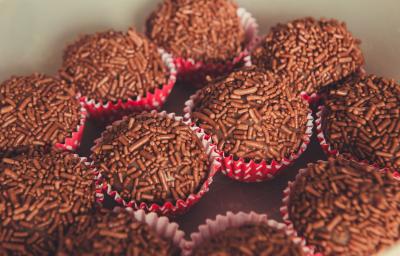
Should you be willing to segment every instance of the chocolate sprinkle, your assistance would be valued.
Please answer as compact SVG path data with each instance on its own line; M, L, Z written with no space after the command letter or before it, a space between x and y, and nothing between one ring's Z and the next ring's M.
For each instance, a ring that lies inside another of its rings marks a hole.
M314 164L309 164L305 172L297 178L291 191L289 199L289 217L299 235L305 238L308 245L316 246L317 251L327 256L334 255L374 255L383 249L392 245L400 238L399 230L400 226L400 182L394 179L390 172L384 173L372 167L359 164L340 157L336 159L329 159L329 161L319 161Z
M202 61L208 63L223 63L239 55L243 50L245 42L245 34L239 18L237 14L237 6L230 0L165 0L159 6L157 10L150 16L147 22L147 36L158 45L164 48L175 56L187 59L191 58L197 61Z
M76 97L76 89L74 85L69 85L58 79L40 74L34 74L29 76L12 77L8 80L4 81L0 86L0 150L1 154L12 151L22 151L29 147L36 146L53 145L57 143L64 143L65 139L72 136L72 133L76 131L81 119L81 106L79 101Z
M65 232L72 223L78 224L87 221L87 213L92 210L95 199L94 185L92 186L93 174L89 168L81 162L80 158L68 152L57 152L51 151L51 153L30 155L23 154L13 158L3 158L0 166L0 255L46 255L55 253L57 246L57 238Z
M298 93L305 92L309 94L316 93L322 88L347 76L359 69L364 63L364 58L360 48L360 40L356 39L352 35L347 29L345 23L332 19L324 19L316 20L310 17L295 20L286 24L279 24L272 28L270 33L262 40L260 46L256 48L252 54L252 60L253 64L271 70L289 78L291 85Z
M63 67L60 72L60 76L67 81L76 83L81 93L91 99L105 103L109 101L115 102L121 100L135 99L139 96L145 96L147 92L153 93L155 89L159 88L168 83L168 70L166 66L163 62L156 46L143 36L131 29L127 33L117 32L112 30L105 32L88 35L81 38L75 43L68 46L64 54L64 60Z
M240 255L253 256L251 255L274 256L302 256L304 253L300 245L294 243L291 237L286 234L284 230L280 230L272 227L266 224L247 224L240 227L231 227L213 236L194 250L193 255L208 255L219 256Z
M109 127L103 134L100 142L96 144L92 150L92 159L106 180L121 196L126 201L131 201L162 204L166 202L174 202L180 199L185 199L192 193L196 193L206 178L210 167L207 155L201 141L189 127L181 121L153 112L139 114L125 119Z
M394 81L372 75L353 75L340 84L328 94L326 102L326 108L322 117L322 128L326 139L329 145L341 153L348 153L360 160L366 160L371 163L377 163L381 167L387 167L393 170L400 170L400 85Z
M271 72L260 71L251 67L234 72L225 78L212 83L198 92L198 96L194 101L191 117L193 121L211 135L218 148L228 154L247 159L253 159L260 161L264 159L269 162L274 159L279 161L297 151L301 146L307 127L308 104L292 92L290 87L286 86L286 81L277 76Z
M177 251L172 242L158 236L147 224L141 223L135 220L132 213L126 211L122 211L118 213L112 212L97 214L89 218L87 222L80 225L74 225L65 237L60 243L59 250L57 256L72 255L161 255L174 255Z

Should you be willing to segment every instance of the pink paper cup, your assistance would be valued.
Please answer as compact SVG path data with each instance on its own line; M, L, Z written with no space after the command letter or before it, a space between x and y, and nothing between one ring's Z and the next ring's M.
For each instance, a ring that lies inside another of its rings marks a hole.
M272 179L282 171L294 163L304 152L307 148L310 142L313 131L313 121L312 112L309 108L309 112L307 118L306 130L303 137L303 141L299 149L291 154L289 158L285 158L280 161L273 160L270 162L263 161L257 162L253 160L247 161L242 158L235 160L233 154L227 155L221 153L222 159L222 165L221 169L222 173L231 178L243 182L259 182ZM199 95L199 91L189 98L189 100L185 102L184 113L184 117L191 120L191 112ZM218 150L222 152L220 148Z
M181 121L186 125L190 126L191 130L195 132L197 136L202 142L204 149L208 156L210 164L210 169L207 177L204 182L200 187L197 193L190 194L184 199L180 199L175 202L167 202L163 204L157 204L155 203L149 204L142 202L137 202L134 200L126 201L121 197L117 191L113 190L112 186L103 178L100 172L97 173L95 180L97 191L96 196L98 202L102 203L104 200L104 195L106 194L112 198L116 203L123 207L134 209L132 210L142 209L148 212L154 212L161 215L173 216L185 213L192 206L199 201L204 194L209 191L209 188L213 181L215 174L220 171L221 163L221 153L217 150L215 145L212 142L211 137L204 133L202 129L196 126L188 120L185 120L183 117L177 116L173 113L168 113L164 111L158 114L162 116L167 116L176 120ZM124 117L123 119L113 123L114 126L128 117ZM100 143L101 137L95 141L95 144ZM107 126L106 130L110 129L111 126Z
M298 244L302 247L304 252L306 256L311 256L313 252L310 248L305 246L304 241L294 235L296 233L284 224L268 219L267 215L263 214L258 214L254 212L247 213L241 212L236 213L228 212L224 215L217 215L214 220L207 219L205 224L200 225L197 232L191 234L191 240L184 243L182 255L191 255L192 252L203 243L215 235L229 228L234 227L239 227L248 224L266 224L271 227L281 230L284 230L288 236L291 236L294 243Z
M223 63L214 64L210 63L206 63L189 58L189 59L178 57L175 58L174 61L178 71L178 78L185 81L188 81L195 85L195 87L201 87L207 75L218 75L226 73L230 71L234 68L240 66L242 63L244 58L249 55L249 53L253 48L255 46L258 39L258 25L254 17L247 11L243 8L237 8L237 14L243 27L245 31L245 37L246 45L244 50L237 56Z
M168 83L164 85L160 88L155 89L154 93L147 92L144 97L139 96L135 99L131 98L127 99L120 99L116 102L107 101L109 102L98 101L89 98L85 96L81 97L81 101L84 105L88 112L90 116L96 119L105 119L115 116L123 116L129 113L134 112L139 112L144 110L148 110L157 109L161 108L164 103L169 95L175 84L177 72L172 56L159 48L159 52L164 63L167 67L169 71Z

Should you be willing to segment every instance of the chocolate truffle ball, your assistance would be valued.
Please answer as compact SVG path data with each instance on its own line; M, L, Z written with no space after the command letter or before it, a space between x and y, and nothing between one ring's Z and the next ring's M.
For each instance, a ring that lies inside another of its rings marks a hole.
M382 167L387 167L393 170L400 170L400 85L394 81L373 75L353 75L338 85L336 89L330 91L325 104L326 108L322 115L322 128L324 136L331 149L335 149L342 153L347 153L360 160L368 160L371 164L375 163Z
M59 79L40 74L34 74L29 76L15 76L3 82L0 86L0 154L3 155L9 152L22 151L32 146L38 146L53 145L57 143L64 143L66 138L72 137L72 133L76 131L82 117L80 112L81 108L80 102L76 97L76 89L74 85L69 85Z
M290 84L298 93L305 92L309 94L316 93L322 88L343 78L349 75L360 68L364 64L364 59L360 47L360 41L354 37L347 29L345 23L332 19L322 19L318 20L308 17L309 18L298 19L285 24L279 24L272 28L269 34L262 40L260 45L256 48L252 54L252 60L253 64L278 72L290 79Z
M298 151L303 141L307 128L308 104L293 92L285 80L271 72L267 72L250 67L234 72L225 78L212 83L198 92L191 113L191 119L212 136L213 140L226 155L232 154L236 157L248 159L272 161L274 159L278 161Z
M161 255L174 255L178 250L173 244L173 242L161 237L146 224L136 221L132 214L126 211L122 211L118 213L112 212L94 215L81 225L75 225L69 230L67 235L60 241L59 249L57 254L58 256L71 255Z
M93 185L93 174L87 165L81 162L80 158L68 152L49 151L51 152L32 155L22 154L14 158L3 158L0 166L0 255L50 255L56 252L58 236L63 234L71 224L85 223L87 219L87 214L92 210L95 199L95 191Z
M244 29L237 14L237 6L231 0L217 0L213 1L203 0L165 0L159 6L157 10L150 16L147 22L147 36L158 45L177 57L188 58L208 63L223 63L236 57L244 49L245 39Z
M274 256L278 255L293 256L301 256L305 255L300 245L294 243L291 237L286 234L284 230L278 229L265 224L248 224L238 227L231 227L221 232L214 235L194 250L193 255L208 255L217 256L240 255L257 255Z
M305 172L297 178L291 189L288 205L289 218L300 236L305 238L307 244L316 247L316 251L328 256L333 255L344 255L348 256L363 255L375 255L383 249L395 243L400 239L400 228L400 182L394 179L392 173L388 172L384 173L373 167L359 164L341 157L337 159L329 159L329 161L319 161L313 164L309 164Z
M197 192L208 175L210 167L207 155L201 141L188 125L171 117L152 112L153 113L142 113L135 116L128 117L119 122L115 123L104 132L100 140L92 149L92 157L94 164L102 174L106 182L111 185L113 191L117 191L126 202L134 201L138 203L154 203L163 204L167 202L175 202L179 199L185 200L191 194Z
M116 102L120 100L134 99L145 96L147 92L153 92L157 89L168 83L169 71L161 58L156 46L147 39L132 29L126 33L109 30L108 31L84 36L74 43L68 46L64 54L63 65L60 74L63 79L76 84L82 95L99 102L105 103L109 101Z

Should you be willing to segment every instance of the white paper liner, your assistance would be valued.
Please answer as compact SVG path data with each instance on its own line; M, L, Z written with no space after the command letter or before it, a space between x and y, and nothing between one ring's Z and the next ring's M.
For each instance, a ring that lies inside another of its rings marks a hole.
M104 192L113 198L116 202L121 203L125 208L143 209L149 212L155 212L164 215L174 215L181 214L188 210L193 204L197 203L204 194L209 191L209 187L213 181L215 174L220 171L221 163L221 154L212 143L210 136L206 135L202 129L196 126L188 120L186 120L182 117L178 116L174 113L167 113L166 111L160 112L153 110L152 113L157 113L161 116L166 117L166 116L182 122L190 127L191 130L195 132L197 137L202 141L205 151L209 158L210 165L210 169L207 177L197 192L189 195L184 199L178 199L175 203L167 202L161 205L155 203L147 204L143 202L139 203L134 200L127 202L121 197L117 191L113 190L111 185L105 182L100 172L97 173L95 178L96 186L99 192L95 194L99 202L104 201ZM113 126L118 124L128 117L124 117L123 119L115 122L106 128L101 137L95 141L95 145L101 142L104 133Z
M234 213L228 212L224 215L217 215L214 220L207 219L205 224L200 225L197 232L191 234L191 241L185 241L182 255L186 256L191 254L193 250L202 244L202 243L218 233L227 229L231 227L239 227L251 223L256 224L265 223L269 226L281 230L285 230L286 234L292 237L293 242L300 245L303 249L305 255L310 256L312 255L313 251L309 248L305 246L304 241L297 237L292 229L288 228L285 224L276 222L275 220L271 220L264 214L260 214L253 212L248 213L242 212Z
M314 122L311 109L309 107L308 111L306 128L305 133L302 139L302 143L297 151L292 153L288 158L284 158L280 161L272 160L271 162L267 162L264 160L257 164L254 160L246 161L242 158L238 160L234 160L232 155L225 156L223 153L221 153L222 159L222 173L238 181L247 182L260 182L272 179L283 170L294 163L306 150L310 143L313 132ZM183 114L186 119L191 120L191 113L197 99L199 97L200 91L198 91L192 95L184 104ZM218 150L222 152L219 148Z

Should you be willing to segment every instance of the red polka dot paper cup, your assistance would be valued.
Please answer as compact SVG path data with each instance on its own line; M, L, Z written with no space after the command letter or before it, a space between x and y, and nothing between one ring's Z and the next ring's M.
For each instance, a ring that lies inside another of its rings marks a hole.
M88 114L87 110L84 107L83 103L81 103L81 108L80 113L81 117L78 125L75 131L71 133L71 136L64 139L64 141L55 144L55 147L59 149L73 151L77 150L79 148L83 135ZM79 95L78 98L80 97Z
M265 161L257 162L253 160L247 161L246 159L240 158L236 160L233 154L229 154L221 153L222 157L222 165L221 169L222 173L231 178L243 182L259 182L272 179L277 175L295 162L306 150L310 142L313 131L313 127L314 123L311 109L310 108L307 117L307 121L305 133L302 139L303 140L301 145L297 151L292 153L289 158L284 158L280 161L273 160L270 162ZM185 118L191 119L191 113L199 94L199 91L189 98L189 100L185 102L184 113ZM217 149L221 152L221 149Z
M85 96L81 97L81 100L88 112L90 116L96 119L116 119L132 112L138 112L146 110L158 109L162 107L174 86L175 85L177 72L172 56L159 48L159 52L164 63L167 67L169 71L168 83L161 86L161 88L158 88L152 93L148 91L144 97L139 96L135 98L124 99L120 99L116 102L107 101L109 102L98 101L94 99L90 99Z
M167 202L163 204L152 203L150 204L143 202L137 202L134 200L126 201L121 197L117 191L113 190L112 186L104 180L100 172L97 173L95 179L97 191L96 196L98 202L103 203L105 194L109 196L119 205L126 208L130 208L135 210L142 209L148 212L154 212L161 215L173 216L183 214L199 201L204 194L209 191L209 188L213 181L215 174L220 171L221 163L221 152L218 151L212 142L211 137L204 133L202 129L196 126L188 120L185 120L183 117L177 116L173 113L168 113L164 111L158 114L162 116L167 116L183 123L189 126L191 130L195 132L197 136L201 141L210 163L208 175L196 193L190 194L186 198L178 200L174 202ZM114 122L113 125L116 125L126 118ZM101 142L101 137L95 141L96 144ZM106 130L110 128L110 125Z
M243 8L237 8L237 14L244 29L245 33L245 40L246 44L245 48L239 55L228 61L224 63L216 64L206 63L192 59L186 59L179 57L175 57L174 61L178 71L178 77L183 80L191 82L195 86L200 88L203 83L207 75L218 75L226 73L230 71L234 68L239 66L243 64L243 59L246 57L256 44L258 39L258 25L254 17L247 11Z
M295 235L295 231L282 223L279 223L274 220L268 219L267 215L263 214L258 214L254 212L247 213L243 212L234 213L228 212L224 215L217 215L214 220L207 219L205 224L200 225L197 232L191 234L191 240L184 243L182 255L191 255L192 251L199 247L204 242L211 238L217 234L229 228L238 227L248 224L266 224L271 227L280 230L284 230L288 236L292 237L292 241L296 244L301 246L305 255L310 256L314 254L311 248L305 246L304 241Z

